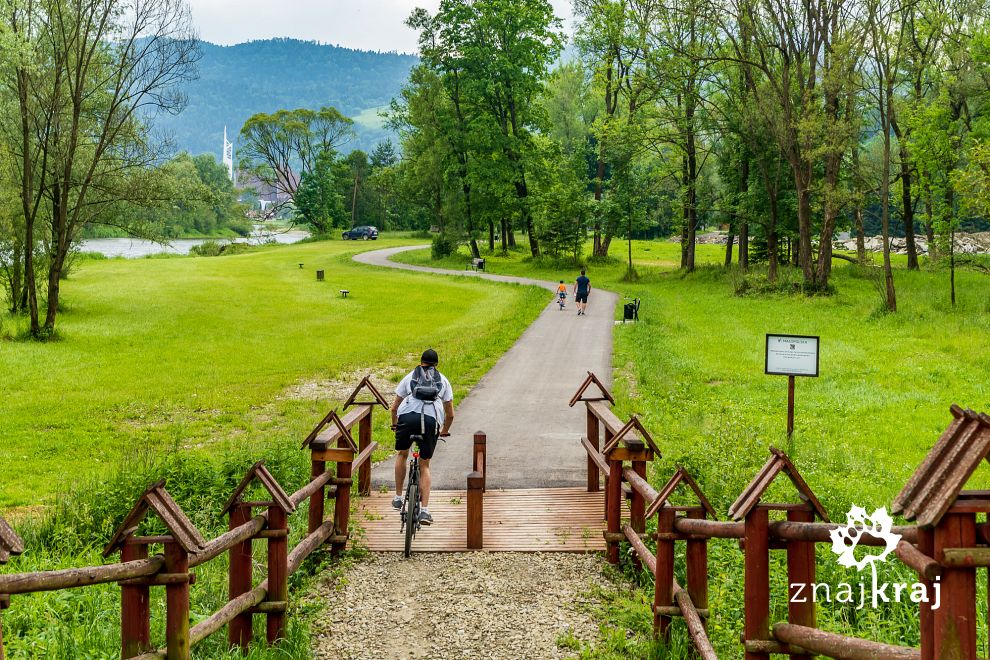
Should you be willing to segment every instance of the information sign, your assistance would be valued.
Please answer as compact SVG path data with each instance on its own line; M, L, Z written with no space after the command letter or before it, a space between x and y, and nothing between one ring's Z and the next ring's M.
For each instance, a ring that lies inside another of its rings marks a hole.
M786 335L766 334L765 373L769 375L779 375L817 377L819 373L819 337L814 336Z

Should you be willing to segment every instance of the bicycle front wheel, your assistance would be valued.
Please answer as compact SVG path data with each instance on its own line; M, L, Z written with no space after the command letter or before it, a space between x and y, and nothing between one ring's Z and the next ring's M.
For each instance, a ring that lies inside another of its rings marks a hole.
M418 484L412 483L408 487L405 505L405 515L406 519L405 532L404 557L409 558L411 554L411 546L413 537L415 533L415 527L418 521L416 519L418 513L416 505L419 499Z

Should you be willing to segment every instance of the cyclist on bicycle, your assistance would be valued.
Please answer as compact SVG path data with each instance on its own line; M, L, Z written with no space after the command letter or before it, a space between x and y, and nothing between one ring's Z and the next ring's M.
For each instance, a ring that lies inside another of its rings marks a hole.
M422 438L418 440L420 460L420 484L422 506L418 521L423 525L430 525L433 520L428 508L431 482L430 461L434 453L438 437L447 435L454 417L452 388L449 380L437 370L438 356L435 350L427 349L422 355L420 365L400 381L395 391L396 397L391 406L392 426L395 431L397 456L395 463L396 494L392 502L394 508L401 510L404 504L403 491L406 464L414 435Z

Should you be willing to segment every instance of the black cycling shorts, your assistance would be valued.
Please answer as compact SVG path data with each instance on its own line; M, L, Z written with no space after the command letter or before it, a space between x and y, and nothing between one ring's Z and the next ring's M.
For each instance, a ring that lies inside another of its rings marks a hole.
M426 431L422 432L421 421L421 414L417 412L410 412L399 416L395 433L396 439L395 449L399 451L404 451L410 449L413 443L412 435L421 435L422 439L417 441L421 459L432 459L437 443L437 426L435 418L428 415L422 416L422 421Z
M575 298L575 302L580 303L587 303L589 292L584 292L578 291Z

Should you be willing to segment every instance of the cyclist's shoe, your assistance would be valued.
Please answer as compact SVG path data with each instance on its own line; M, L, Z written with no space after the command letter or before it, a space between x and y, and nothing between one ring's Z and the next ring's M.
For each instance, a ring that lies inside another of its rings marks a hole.
M393 508L397 510L401 510L403 506L404 502L404 497L397 495L393 497L392 504Z
M422 509L420 511L418 520L421 525L428 526L432 524L433 520L432 516L429 511Z

